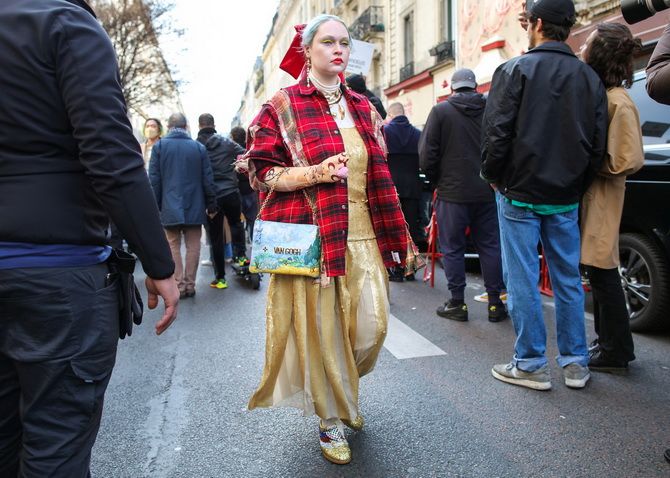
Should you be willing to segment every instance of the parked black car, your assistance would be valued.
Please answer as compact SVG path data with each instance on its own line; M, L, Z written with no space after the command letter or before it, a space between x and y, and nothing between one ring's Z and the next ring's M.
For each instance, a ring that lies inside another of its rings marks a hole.
M642 169L627 179L625 200L620 232L620 254L621 264L619 269L629 311L632 331L649 331L670 328L670 106L658 104L646 94L644 71L636 75L630 95L638 107L644 139L645 163Z

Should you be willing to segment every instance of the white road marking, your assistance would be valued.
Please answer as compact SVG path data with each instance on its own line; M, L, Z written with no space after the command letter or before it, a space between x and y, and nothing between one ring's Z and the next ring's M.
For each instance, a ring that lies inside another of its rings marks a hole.
M390 313L389 319L387 335L383 346L397 359L406 359L410 358L434 356L447 355L444 351L408 326L391 314Z

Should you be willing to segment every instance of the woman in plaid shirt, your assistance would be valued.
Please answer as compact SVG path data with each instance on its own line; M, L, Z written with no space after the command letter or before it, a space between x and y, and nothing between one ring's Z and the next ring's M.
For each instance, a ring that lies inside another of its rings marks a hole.
M250 400L249 408L291 406L320 417L320 444L323 455L331 462L345 464L351 460L351 451L343 432L343 425L358 431L364 426L358 407L359 378L373 369L386 334L389 310L387 267L404 265L408 242L407 229L386 162L386 150L381 131L382 120L367 98L346 88L341 80L349 59L351 40L348 29L338 17L320 14L305 26L296 26L297 34L281 66L299 80L297 84L281 90L262 108L249 129L250 146L247 155L252 185L265 193L274 186L274 192L262 214L264 220L294 223L318 223L323 253L321 278L316 280L305 277L272 274L269 285L267 311L266 362L260 385ZM305 196L305 190L314 200L316 210L314 215Z

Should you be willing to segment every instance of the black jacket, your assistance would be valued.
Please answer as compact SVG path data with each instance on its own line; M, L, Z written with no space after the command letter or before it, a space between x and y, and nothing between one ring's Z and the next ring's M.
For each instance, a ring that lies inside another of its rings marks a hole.
M487 183L480 178L479 174L481 166L481 127L486 101L482 95L473 91L453 94L448 100L437 104L432 108L423 131L419 147L421 167L431 183L437 186L437 194L440 199L451 202L460 203L485 202L494 200L493 191Z
M2 0L0 6L0 112L0 241L48 244L105 245L110 216L123 236L133 245L149 277L164 278L172 274L174 266L145 169L139 145L132 133L120 84L115 53L108 37L92 14L66 0Z
M244 154L245 150L239 145L233 141L218 134L214 128L204 128L199 131L197 140L204 145L210 160L213 174L217 198L239 191L237 174L234 169L234 163L238 155Z
M599 168L606 150L608 111L605 88L592 68L577 59L565 42L550 42L541 45L499 67L494 74L485 112L482 148L482 175L487 181L496 183L503 194L511 199L534 204L569 204L578 202Z
M387 113L380 99L371 91L367 88L365 79L362 75L354 74L346 78L347 85L354 91L367 97L383 119L386 119Z
M421 132L411 124L406 116L401 115L393 118L391 122L385 126L383 130L388 150L388 166L400 198L420 199L422 187L419 175L418 143Z

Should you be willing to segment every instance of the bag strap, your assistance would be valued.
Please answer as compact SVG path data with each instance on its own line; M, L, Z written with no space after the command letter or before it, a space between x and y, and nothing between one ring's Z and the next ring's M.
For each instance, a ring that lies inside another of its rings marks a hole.
M280 89L270 100L269 102L276 111L278 119L278 125L284 142L290 154L294 167L306 167L311 166L304 153L301 136L298 130L293 112L289 95L284 89ZM281 175L287 172L289 168L284 168L279 174L262 204L256 219L260 219L261 214L272 194ZM314 224L318 225L317 217L317 212L312 195L307 192L308 187L301 190L302 191L312 211Z
M288 172L288 168L283 168L277 177L270 189L261 206L257 215L256 220L260 220L260 217L262 212L266 206L271 196L275 189L277 183L282 175ZM316 207L312 199L305 189L302 189L302 191L311 209L312 209L313 219L316 225L317 212Z

